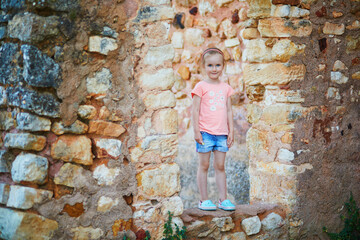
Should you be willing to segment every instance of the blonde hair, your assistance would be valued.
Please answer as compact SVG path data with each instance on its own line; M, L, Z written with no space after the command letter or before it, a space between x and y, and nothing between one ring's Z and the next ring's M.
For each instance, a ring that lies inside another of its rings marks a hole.
M201 63L202 67L204 67L205 61L205 57L208 56L212 55L219 54L222 56L223 60L223 64L225 65L224 53L219 49L214 47L215 48L209 48L204 51L201 56Z

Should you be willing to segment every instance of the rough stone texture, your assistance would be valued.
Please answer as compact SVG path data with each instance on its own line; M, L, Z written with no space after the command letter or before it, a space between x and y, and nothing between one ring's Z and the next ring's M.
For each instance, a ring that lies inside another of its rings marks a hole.
M0 111L0 130L8 130L16 126L16 124L15 120L12 116L12 113L10 112L4 111Z
M310 21L305 19L301 20L285 20L277 18L275 19L260 19L258 29L262 37L293 37L291 36L298 37L305 37L310 35L312 31L312 25Z
M38 131L50 131L51 126L51 122L49 119L37 116L29 113L23 112L19 113L18 113L16 118L17 126L16 128L20 130L25 130L37 132Z
M89 131L87 132L91 133L113 137L118 137L126 131L126 130L122 125L110 122L108 122L100 120L94 120L89 122Z
M20 54L18 50L19 47L18 44L12 43L4 43L0 48L0 83L6 85L4 84L9 84L16 83L22 80L22 75L21 73L22 69L15 63L17 62L21 59Z
M163 214L167 216L169 211L176 217L176 216L180 216L183 212L184 208L182 200L179 196L174 196L176 197L171 197L163 202L163 206L161 210Z
M100 239L102 238L104 234L103 230L99 228L85 227L79 226L81 227L72 228L71 231L74 235L73 240L79 240L92 239L90 240Z
M235 233L227 235L220 240L246 240L246 234L243 232L239 232Z
M19 14L15 15L11 21L9 21L8 30L9 35L13 38L17 38L22 41L27 42L35 43L43 41L46 37L53 37L58 35L59 31L58 27L59 23L59 19L57 16L43 17L37 15L29 12Z
M284 224L282 217L277 214L272 212L261 221L262 227L263 229L267 231L271 231L276 229L280 227Z
M271 11L271 0L247 0L248 3L250 8L249 9L247 15L250 18L259 18L270 17Z
M93 162L93 156L91 150L91 140L85 136L79 136L61 135L51 146L51 154L52 158L62 160L66 162L72 162L81 164L86 165L91 165Z
M161 69L157 71L153 74L143 73L140 77L140 83L141 87L145 90L166 90L170 89L173 85L175 80L174 77L174 73L172 68L168 68L164 69Z
M116 206L120 203L119 202L118 198L114 199L105 196L101 196L98 201L97 206L97 211L102 212L106 212L110 211L112 207Z
M115 39L107 37L95 36L91 36L89 39L89 51L92 52L96 52L104 55L108 55L110 51L113 51L117 49L118 48L118 44L117 44Z
M215 224L220 230L220 231L224 232L232 230L235 226L235 224L233 222L231 217L226 217L222 218L213 218L212 220Z
M291 40L285 39L283 39L279 41L272 47L271 54L273 59L278 61L285 62L289 61L292 56L294 56L299 53L302 53L305 47L305 45L301 45L301 46L294 44Z
M77 119L74 123L69 126L67 126L62 122L54 122L51 128L51 131L55 133L57 135L61 135L65 133L82 134L86 133L88 130L88 126L84 123L78 120Z
M254 217L247 218L243 220L242 220L241 224L244 230L248 236L251 235L257 234L260 230L261 228L261 224L260 220L258 216L254 216Z
M141 8L138 12L138 14L135 20L137 22L144 22L144 23L157 21L160 20L173 19L175 15L174 11L171 7L165 6L152 7L150 6L146 6Z
M95 107L91 105L81 105L78 110L78 114L81 118L86 119L92 119L96 116L97 112Z
M258 30L256 29L258 28L247 28L245 29L244 29L242 33L242 37L245 39L255 39L260 37L260 34Z
M5 205L7 203L9 195L10 187L9 185L2 183L0 183L0 204L4 204Z
M77 178L80 176L84 175L84 169L81 167L80 166L69 163L65 163L60 169L55 176L54 181L57 184L64 185L70 187L77 187L76 182L77 184Z
M22 212L4 208L0 208L0 237L6 239L27 239L30 235L32 239L40 239L49 240L53 237L54 231L58 229L58 224L56 221L48 219L38 215L31 213Z
M265 40L263 39L257 39L253 40L249 40L247 44L246 43L246 48L243 55L244 55L245 60L251 62L267 62L271 61L271 48L267 47L265 44Z
M323 32L324 34L341 35L345 32L345 26L344 24L340 24L340 25L327 22L326 22L323 28Z
M25 187L12 185L10 188L9 197L6 206L9 207L21 209L27 209L31 208L36 204L40 204L47 200L50 200L54 194L50 191Z
M341 72L331 72L330 78L332 82L339 84L343 84L347 83L349 78L346 76Z
M11 166L11 164L15 158L13 154L11 152L4 150L0 150L0 173L6 173L10 172Z
M5 88L1 86L0 87L0 107L3 106L5 106L7 104L7 100Z
M225 40L225 47L230 48L230 47L234 47L240 45L240 42L238 38L231 38L233 39L229 39Z
M108 139L102 138L104 139L96 139L98 138L94 139L94 140L96 147L96 154L97 158L104 158L109 157L117 159L121 154L121 149L122 143L120 140L114 139Z
M118 168L109 168L103 164L97 167L96 167L93 173L93 177L97 180L98 184L102 186L105 185L109 186L110 185L114 184L116 178L120 173L120 169Z
M25 150L32 150L39 151L43 150L46 144L46 137L42 136L35 135L28 133L7 133L4 139L4 146L8 148L15 148Z
M11 174L13 181L18 183L22 181L26 181L35 183L39 184L43 184L46 180L48 169L48 160L44 157L38 156L34 154L28 153L22 153L17 156L12 164Z
M23 70L23 75L24 79L29 85L37 87L51 87L55 88L59 87L60 83L62 82L61 75L61 70L59 65L51 58L41 52L40 50L33 46L29 45L22 45L21 50L23 54L24 63Z
M111 87L112 85L111 78L112 80L112 75L109 69L105 68L104 67L101 71L97 72L96 72L94 77L88 77L86 80L86 84L88 93L101 94L106 94Z
M145 96L144 101L144 103L147 109L151 109L155 110L157 109L170 107L174 107L176 103L176 100L174 94L170 91L164 91L157 94L152 94L152 93Z
M170 44L168 45L166 45L158 47L151 47L146 55L144 60L144 64L157 66L162 64L167 61L171 61L174 57L175 54L173 46Z
M152 125L157 134L168 134L177 133L178 127L178 113L176 110L172 109L162 109L155 112L152 117Z

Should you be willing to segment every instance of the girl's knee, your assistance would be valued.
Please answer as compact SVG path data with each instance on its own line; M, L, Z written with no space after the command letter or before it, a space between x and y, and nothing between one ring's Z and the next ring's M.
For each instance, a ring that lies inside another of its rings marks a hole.
M224 172L225 171L225 167L224 164L214 164L214 167L215 171Z

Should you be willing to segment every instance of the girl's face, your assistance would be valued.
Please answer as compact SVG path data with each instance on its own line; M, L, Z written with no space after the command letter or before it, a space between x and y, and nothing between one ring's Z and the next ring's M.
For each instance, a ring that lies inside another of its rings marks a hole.
M221 75L224 67L223 58L221 54L212 54L204 57L204 68L206 73L209 78L209 79L217 81Z

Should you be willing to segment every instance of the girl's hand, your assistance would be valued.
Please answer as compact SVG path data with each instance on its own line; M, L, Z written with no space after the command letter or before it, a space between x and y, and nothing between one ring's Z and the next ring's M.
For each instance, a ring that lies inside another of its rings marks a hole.
M200 132L196 132L194 137L196 142L202 145L204 144L203 141L202 136Z
M229 133L227 140L227 144L228 148L231 148L234 142L234 134L233 133Z

